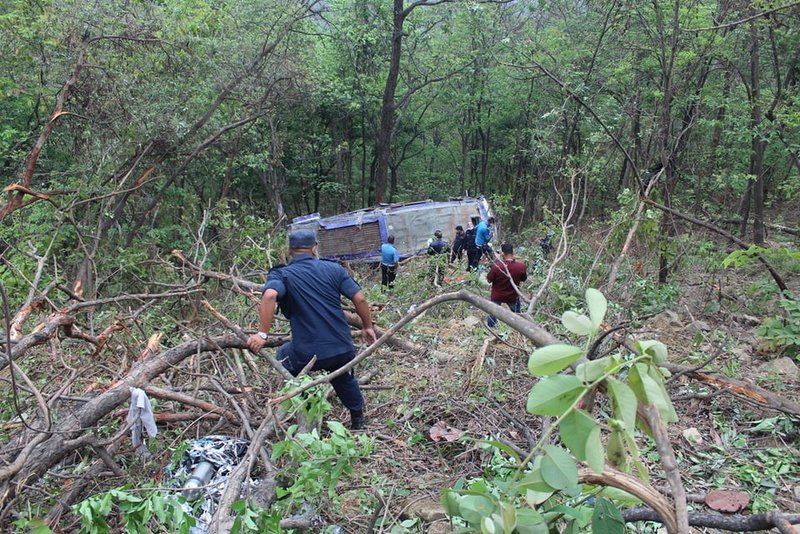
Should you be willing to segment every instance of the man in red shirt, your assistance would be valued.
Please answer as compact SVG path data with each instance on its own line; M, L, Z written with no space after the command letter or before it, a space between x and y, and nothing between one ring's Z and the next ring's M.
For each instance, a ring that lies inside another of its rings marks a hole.
M520 313L520 299L517 289L520 283L527 279L526 267L523 263L514 259L514 249L512 245L506 243L501 246L502 259L495 261L487 275L487 279L491 284L491 301L500 305L504 303L508 305L511 310L516 313ZM495 317L490 315L487 322L489 327L494 327L497 321Z

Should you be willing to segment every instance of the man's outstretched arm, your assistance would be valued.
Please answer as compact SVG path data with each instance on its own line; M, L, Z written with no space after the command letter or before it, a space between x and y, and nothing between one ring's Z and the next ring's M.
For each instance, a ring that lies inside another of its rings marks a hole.
M259 332L250 336L247 341L248 348L257 354L266 344L266 340L259 333L265 333L269 333L273 321L276 308L278 292L274 289L271 288L264 290L259 307Z
M356 311L362 322L362 338L367 345L374 343L376 339L371 313L368 302L361 291L359 291L351 297L356 310Z

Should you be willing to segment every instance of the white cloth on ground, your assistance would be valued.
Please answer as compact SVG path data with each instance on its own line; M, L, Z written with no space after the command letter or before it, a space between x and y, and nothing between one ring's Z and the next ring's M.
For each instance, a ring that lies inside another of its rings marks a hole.
M147 450L144 445L143 434L143 430L147 432L148 436L152 437L157 434L157 428L152 409L151 403L145 392L141 388L130 387L131 397L129 410L126 421L131 425L131 436L134 449L141 454L146 454Z

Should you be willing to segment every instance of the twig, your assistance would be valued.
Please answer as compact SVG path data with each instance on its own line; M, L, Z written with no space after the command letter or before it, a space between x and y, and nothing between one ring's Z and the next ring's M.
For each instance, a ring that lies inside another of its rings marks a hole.
M640 199L634 219L633 223L628 233L620 253L613 263L606 283L606 287L613 288L619 268L625 257L635 234L640 224L644 210L645 203L643 199ZM647 186L645 192L645 197L649 195L652 189L665 170L662 168L650 181Z
M561 202L561 232L559 238L559 243L545 279L542 283L534 296L529 303L526 312L527 314L531 314L551 282L554 277L557 265L565 258L569 251L569 222L572 218L577 207L577 201L574 189L575 175L570 178L571 193L572 192L568 214L565 215L566 205L562 196L554 185L554 188Z
M246 342L248 337L244 331L238 326L225 317L218 311L207 301L203 299L202 303L210 313L227 327L233 331L241 340ZM286 380L291 380L294 378L289 371L268 352L266 350L262 350L260 355L265 358L280 375Z
M238 415L228 410L217 406L209 402L198 399L182 393L166 390L152 385L148 385L143 389L147 394L153 397L176 402L190 406L197 407L204 411L209 413L222 415L231 422L235 422L241 419Z
M682 482L676 458L667 433L657 409L654 405L642 406L641 411L653 435L660 458L660 462L665 472L670 487L674 502L676 524L674 530L667 529L672 534L689 534L688 512L685 489Z

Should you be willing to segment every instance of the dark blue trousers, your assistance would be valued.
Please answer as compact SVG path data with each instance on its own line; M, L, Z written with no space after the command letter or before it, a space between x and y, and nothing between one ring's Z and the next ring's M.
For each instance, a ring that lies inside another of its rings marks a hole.
M363 396L353 370L332 380L331 384L343 405L350 410L357 411L362 410L364 405ZM278 360L293 376L297 376L308 363L310 359L295 353L292 342L288 342L278 348L276 355ZM312 371L321 370L332 372L347 364L356 356L354 350L343 354L317 360L311 369Z
M519 299L513 303L506 303L512 312L516 313L520 313L521 309L521 303ZM487 320L487 324L489 327L493 327L497 324L497 319L492 315L490 314ZM504 304L493 300L492 302L499 305Z

